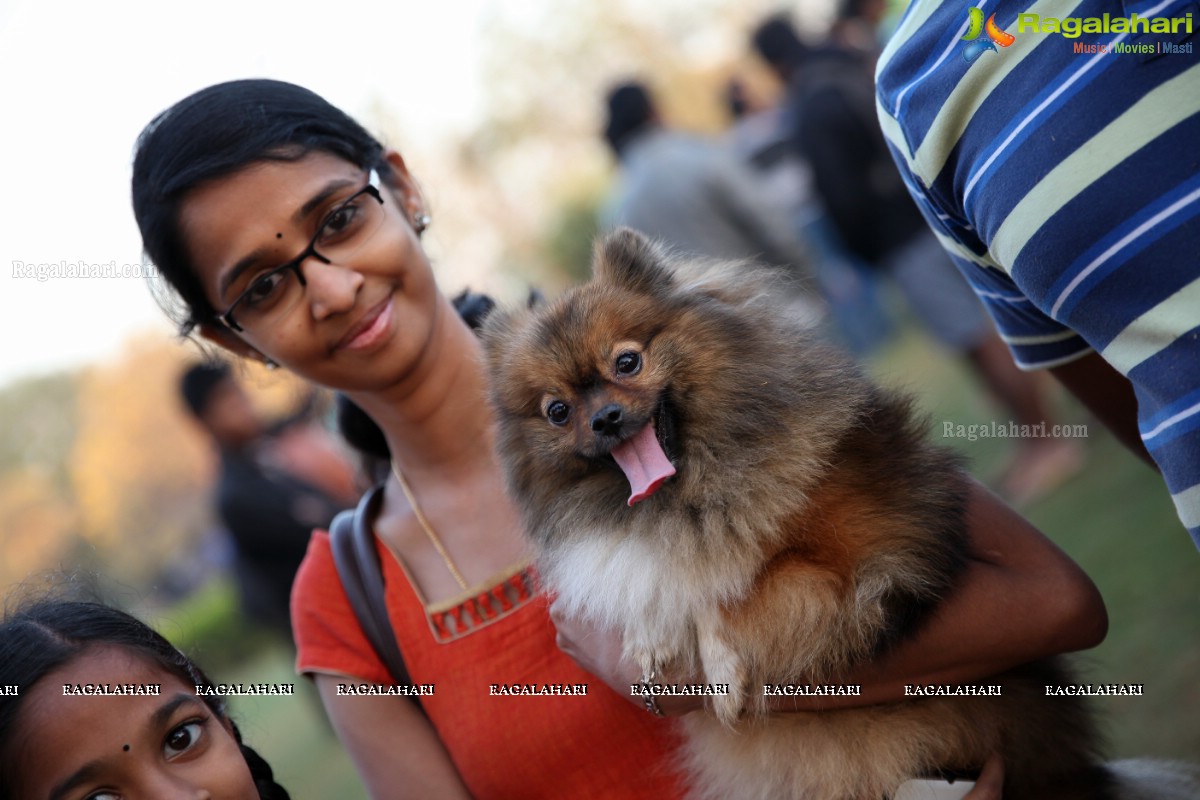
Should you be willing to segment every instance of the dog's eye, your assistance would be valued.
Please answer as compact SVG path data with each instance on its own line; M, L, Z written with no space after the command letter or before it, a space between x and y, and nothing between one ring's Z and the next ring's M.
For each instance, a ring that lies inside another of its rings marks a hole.
M617 356L615 367L617 374L622 375L634 375L639 372L642 364L642 360L640 354L632 351L626 351Z
M556 400L551 402L548 406L545 414L551 423L560 426L566 423L570 414L570 407L565 403Z

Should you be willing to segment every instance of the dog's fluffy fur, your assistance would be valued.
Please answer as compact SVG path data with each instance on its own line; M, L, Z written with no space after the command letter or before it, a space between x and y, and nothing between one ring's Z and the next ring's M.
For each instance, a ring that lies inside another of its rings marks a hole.
M639 235L627 230L611 234L597 246L594 280L541 309L492 314L485 326L499 452L537 553L542 580L566 611L621 630L627 654L663 681L691 676L731 687L707 712L684 716L684 762L696 798L879 800L909 778L941 770L970 771L998 750L1006 762L1006 796L1024 800L1115 797L1115 782L1097 762L1095 732L1080 700L1043 697L1044 685L1072 681L1056 660L1033 664L980 683L1004 684L1002 697L924 698L849 711L765 714L763 684L833 682L914 632L952 588L967 559L964 513L968 482L956 457L927 443L906 400L875 388L847 359L813 340L773 303L770 283L756 266L678 262ZM627 507L630 486L611 452L649 423L676 472L649 498Z

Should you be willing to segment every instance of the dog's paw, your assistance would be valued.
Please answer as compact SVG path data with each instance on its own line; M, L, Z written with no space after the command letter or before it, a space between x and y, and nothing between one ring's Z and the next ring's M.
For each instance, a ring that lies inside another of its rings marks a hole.
M698 642L704 680L718 689L722 693L713 695L711 706L713 711L722 723L731 726L744 714L747 702L747 670L742 658L722 640L716 627L701 627Z
M732 727L742 718L745 706L745 693L741 688L740 683L729 682L728 687L728 694L713 695L711 706L713 712L723 725Z

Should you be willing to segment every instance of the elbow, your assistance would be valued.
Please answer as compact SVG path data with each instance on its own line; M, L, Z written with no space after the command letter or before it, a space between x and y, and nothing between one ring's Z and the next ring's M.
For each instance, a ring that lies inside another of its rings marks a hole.
M1104 600L1096 586L1087 575L1077 568L1065 586L1055 593L1055 602L1049 607L1055 609L1055 620L1052 649L1058 652L1071 652L1090 649L1103 643L1108 631L1108 616Z

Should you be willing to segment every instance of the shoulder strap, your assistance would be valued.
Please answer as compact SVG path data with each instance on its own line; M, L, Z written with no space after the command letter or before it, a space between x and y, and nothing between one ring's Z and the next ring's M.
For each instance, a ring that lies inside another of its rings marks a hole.
M383 495L381 483L369 490L353 511L343 511L336 516L330 526L331 549L337 571L351 606L366 637L397 685L409 684L411 680L387 615L382 570L375 543L372 523Z

